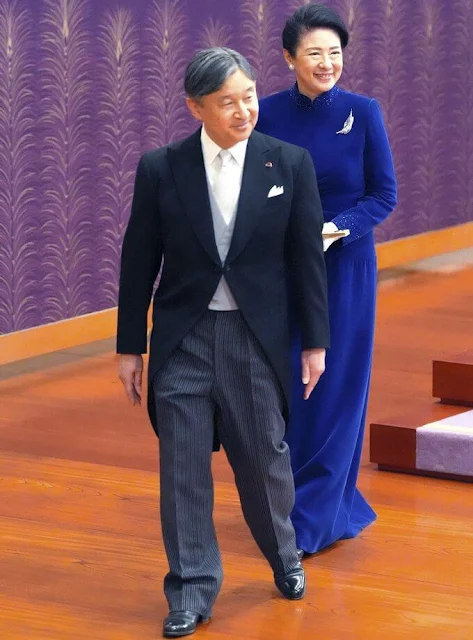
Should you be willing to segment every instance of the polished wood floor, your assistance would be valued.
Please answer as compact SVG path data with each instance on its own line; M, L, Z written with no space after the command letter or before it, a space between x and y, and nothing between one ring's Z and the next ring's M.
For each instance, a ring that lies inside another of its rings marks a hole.
M128 407L116 377L112 342L87 346L0 368L0 637L4 640L150 640L161 637L161 620L167 611L161 587L165 564L158 517L157 445L143 411ZM194 637L209 639L291 640L308 639L334 640L382 638L428 640L470 640L473 636L473 488L471 484L379 472L370 465L366 451L359 486L378 511L379 520L357 540L343 542L305 562L309 583L307 597L298 604L281 599L273 587L271 573L255 547L242 519L230 471L222 453L215 456L216 504L215 517L223 553L226 578L210 624ZM473 346L473 268L455 272L402 272L397 279L381 281L370 420L402 411L422 411L437 416L446 410L430 400L432 358Z

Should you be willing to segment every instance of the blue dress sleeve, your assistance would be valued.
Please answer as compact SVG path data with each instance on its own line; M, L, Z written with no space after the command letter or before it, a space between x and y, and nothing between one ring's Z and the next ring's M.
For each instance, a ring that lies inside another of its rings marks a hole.
M346 245L358 239L368 233L391 213L397 203L397 190L393 160L389 143L380 107L376 100L372 99L369 104L368 120L365 140L364 159L365 194L354 207L342 212L333 218L334 224L340 229L350 229L350 235L340 241Z

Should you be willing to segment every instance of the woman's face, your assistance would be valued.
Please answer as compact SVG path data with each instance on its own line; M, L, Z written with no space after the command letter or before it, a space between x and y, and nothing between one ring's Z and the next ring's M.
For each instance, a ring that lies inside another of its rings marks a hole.
M338 81L341 75L343 67L343 56L340 38L337 33L330 29L318 28L304 34L300 39L296 52L296 56L292 57L287 50L284 50L284 57L289 65L293 65L300 92L312 99L330 90Z

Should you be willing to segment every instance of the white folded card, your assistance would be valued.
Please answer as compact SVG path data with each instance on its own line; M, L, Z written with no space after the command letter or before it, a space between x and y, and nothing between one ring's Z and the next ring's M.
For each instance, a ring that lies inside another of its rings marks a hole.
M278 186L274 185L270 190L267 197L270 198L278 196L283 194L284 192L284 187L282 186Z

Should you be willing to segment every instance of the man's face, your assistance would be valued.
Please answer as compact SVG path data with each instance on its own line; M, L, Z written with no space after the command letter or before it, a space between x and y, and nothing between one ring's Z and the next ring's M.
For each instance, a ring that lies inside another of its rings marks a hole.
M238 143L249 138L257 122L259 109L255 82L247 77L244 72L239 69L230 76L219 90L215 92L197 100L187 98L187 104L193 116L198 120L202 122L210 138L219 146L224 149L228 149Z

